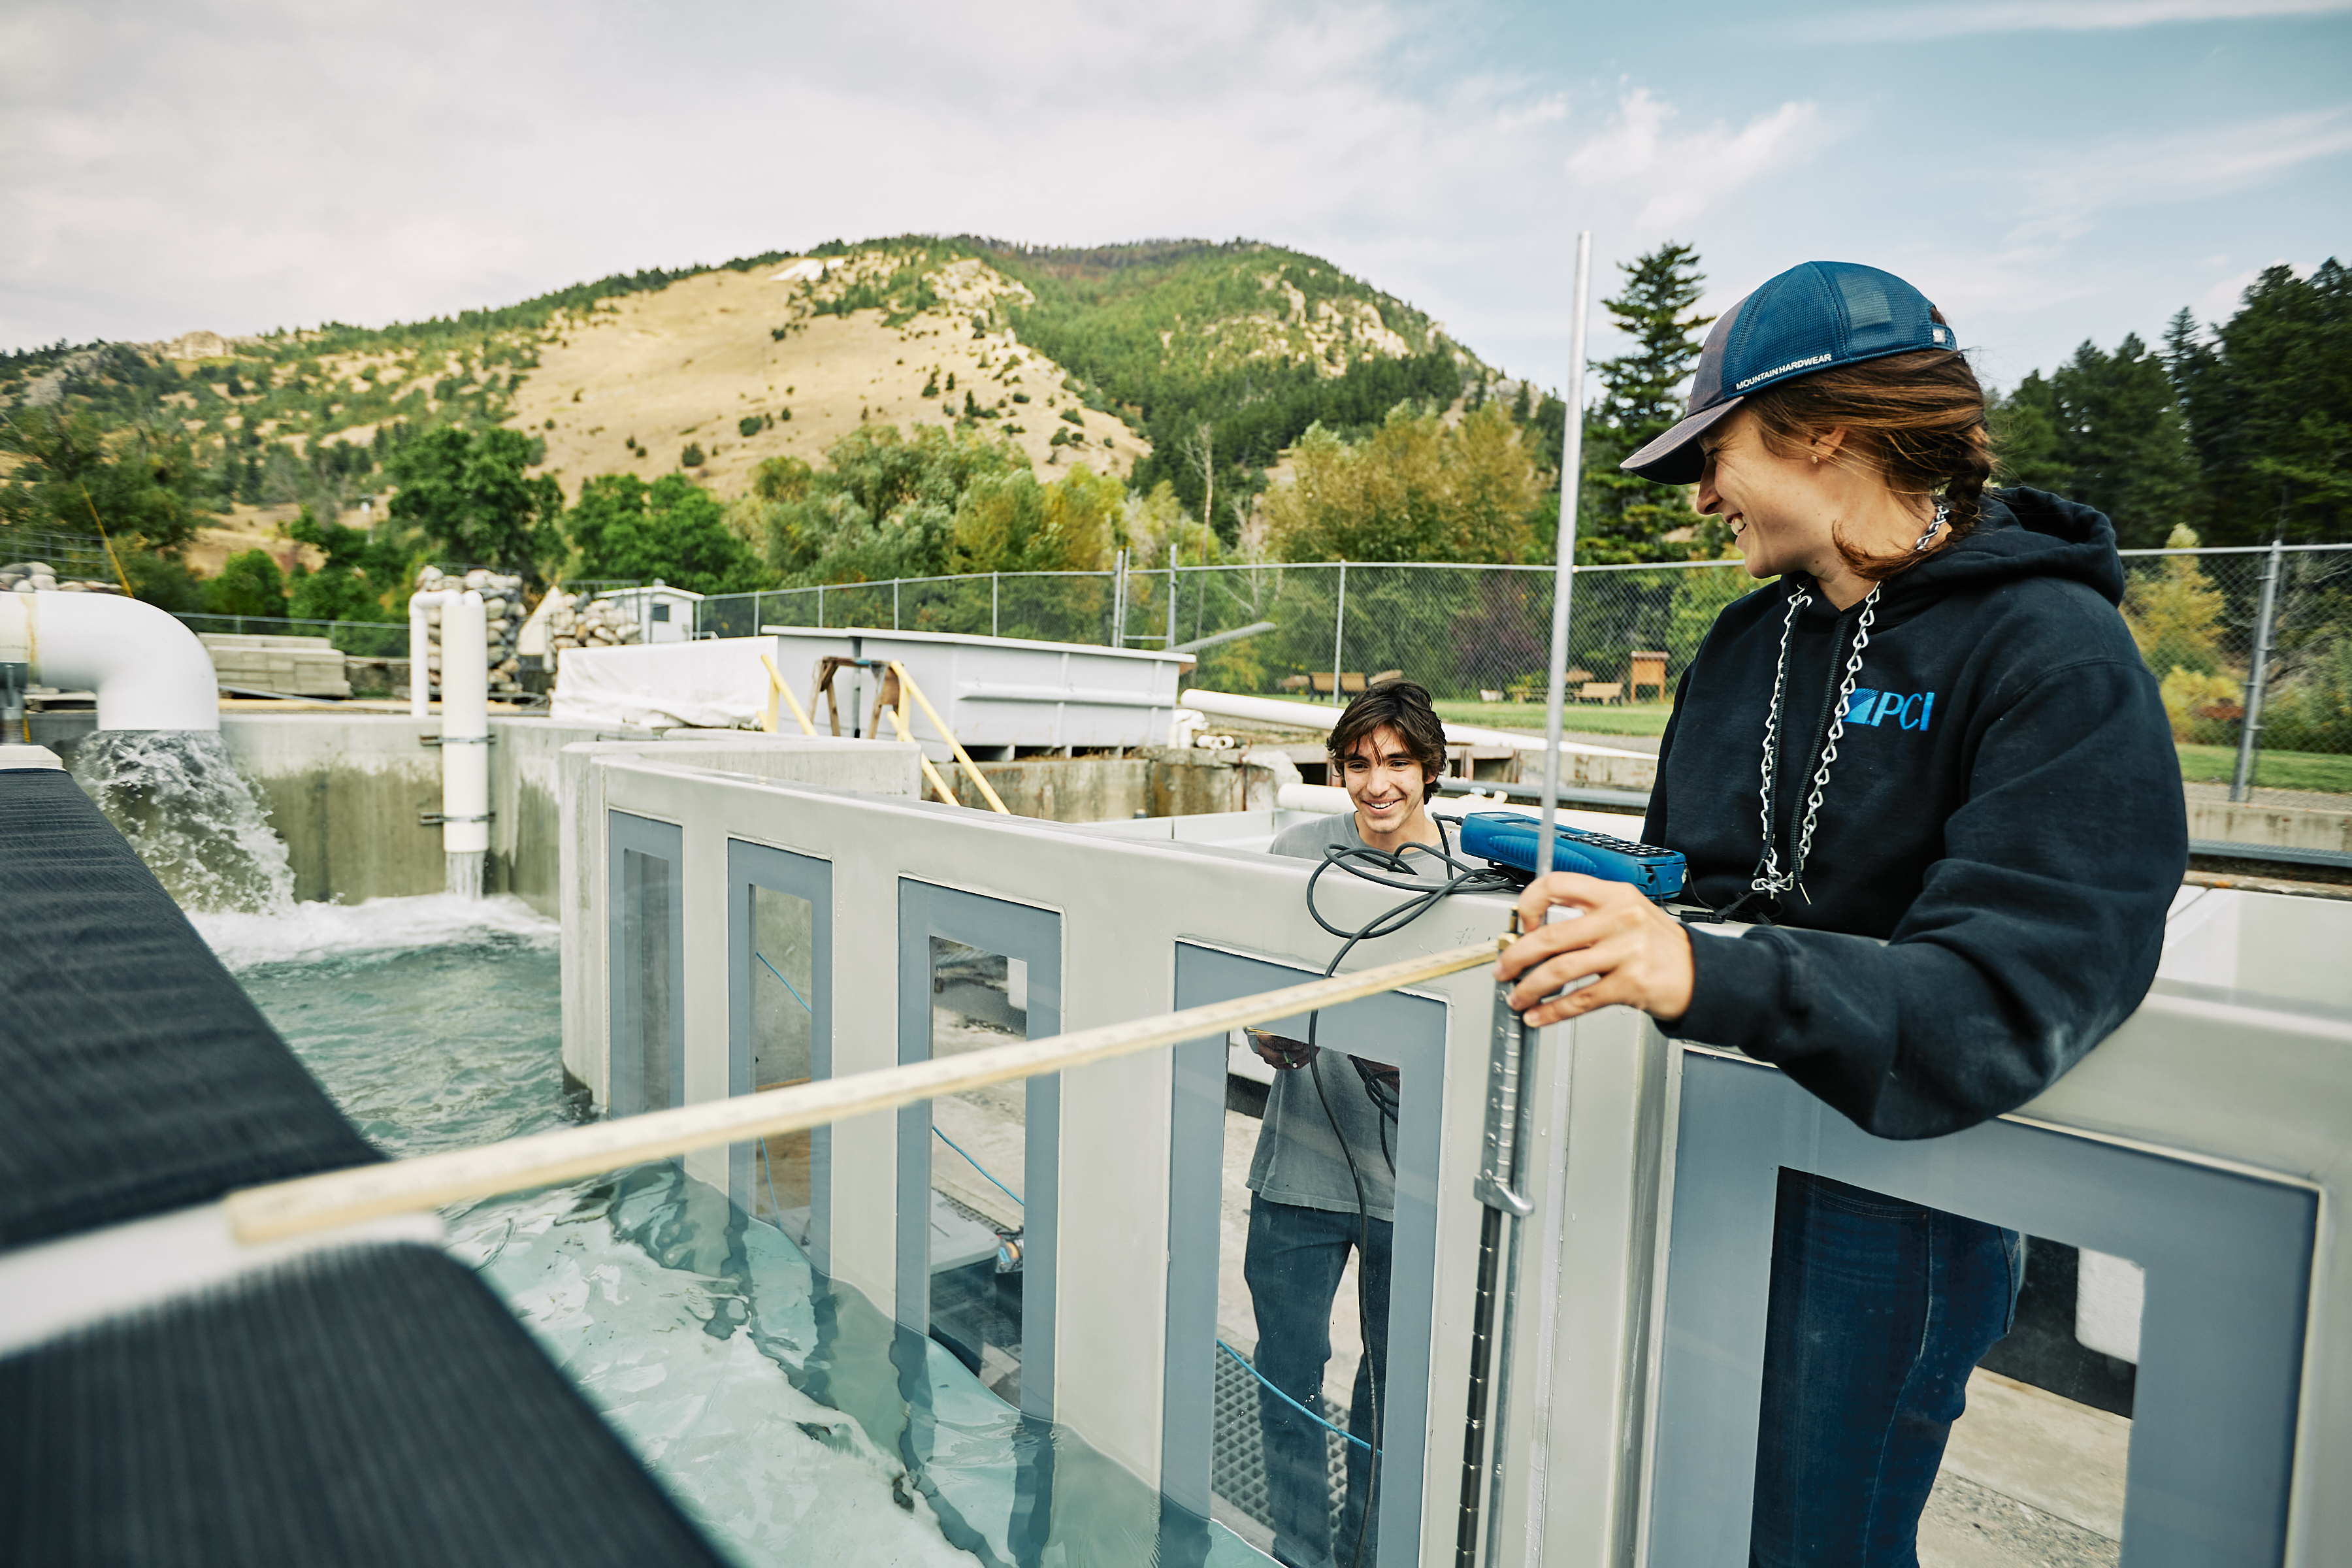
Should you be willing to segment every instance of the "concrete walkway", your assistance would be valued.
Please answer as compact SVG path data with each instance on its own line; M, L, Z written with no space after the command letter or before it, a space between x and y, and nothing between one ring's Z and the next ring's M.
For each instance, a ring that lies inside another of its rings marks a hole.
M2352 795L2256 787L2250 789L2248 804L2258 806L2318 810L2352 814ZM2184 795L2190 803L2208 802L2228 804L2230 787L2222 783L2185 783Z

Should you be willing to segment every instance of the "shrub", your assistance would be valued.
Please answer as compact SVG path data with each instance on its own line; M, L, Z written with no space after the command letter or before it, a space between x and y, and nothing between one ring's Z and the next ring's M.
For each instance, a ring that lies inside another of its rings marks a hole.
M1077 407L1062 409L1058 417L1073 425L1083 426L1083 417Z
M2225 595L2206 576L2196 556L2166 557L2153 574L2137 578L2129 584L2123 608L2126 623L2151 671L2185 670L2208 675L2219 669L2217 652ZM2200 542L2194 531L2179 525L2166 542L2168 548L2191 549Z
M2284 750L2352 753L2352 638L2336 640L2307 672L2267 696L2261 718L2263 744Z
M276 561L266 552L256 548L227 558L219 575L203 585L207 608L219 615L283 617L288 610L283 575Z
M2242 711L2239 684L2220 674L2175 666L2163 679L2159 689L2176 742L2225 745L2235 740Z
M774 415L775 420L782 422L789 422L793 416L791 408L787 405L779 408Z
M706 460L705 453L698 443L689 442L682 449L679 461L682 468L694 468L702 467Z
M1012 401L1016 404L1026 404L1031 401L1030 396L1025 393L1017 391L1012 394Z
M743 416L738 420L739 435L747 438L760 432L764 427L761 416L755 414Z

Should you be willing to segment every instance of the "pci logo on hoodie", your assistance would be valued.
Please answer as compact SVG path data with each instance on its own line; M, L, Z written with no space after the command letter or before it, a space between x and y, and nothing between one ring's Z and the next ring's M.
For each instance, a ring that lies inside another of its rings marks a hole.
M1843 717L1847 724L1865 724L1877 728L1890 721L1904 730L1925 731L1929 728L1936 694L1932 691L1908 694L1858 688L1845 704Z

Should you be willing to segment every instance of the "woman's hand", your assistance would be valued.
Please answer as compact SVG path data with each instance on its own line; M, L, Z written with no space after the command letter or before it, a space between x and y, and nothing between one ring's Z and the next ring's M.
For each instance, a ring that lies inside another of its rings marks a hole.
M1517 903L1520 922L1526 932L1503 952L1496 968L1498 981L1518 980L1508 999L1529 1026L1549 1026L1610 1005L1630 1005L1667 1024L1680 1018L1691 1005L1694 972L1689 935L1681 923L1627 885L1580 874L1556 872L1530 882ZM1556 905L1580 910L1574 918L1546 924L1546 911ZM1597 978L1566 995L1540 1000L1587 976Z
M1244 1033L1260 1058L1277 1070L1291 1070L1305 1066L1311 1057L1311 1049L1306 1043L1253 1029L1246 1029Z

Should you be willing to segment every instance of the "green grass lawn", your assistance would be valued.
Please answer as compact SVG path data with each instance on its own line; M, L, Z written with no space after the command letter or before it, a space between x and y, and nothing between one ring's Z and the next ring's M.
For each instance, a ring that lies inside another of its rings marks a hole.
M2252 779L2254 786L2290 790L2352 794L2352 755L2264 750L2257 753ZM2235 765L2235 748L2186 743L2178 746L2183 779L2191 782L2229 783Z
M2258 787L2352 795L2352 755L2276 751L2259 752L2252 780ZM1669 704L1601 705L1570 703L1564 711L1564 726L1572 732L1654 737L1662 734L1673 710ZM1545 718L1540 703L1487 703L1441 700L1433 704L1442 718L1451 722L1541 732ZM2188 782L2229 782L2234 766L2234 747L2180 743L2178 748L2182 776Z
M1570 702L1564 707L1563 728L1575 732L1647 736L1661 735L1672 712L1672 704L1654 703L1625 705ZM1546 710L1541 702L1493 704L1442 700L1433 703L1442 719L1451 722L1542 733Z

